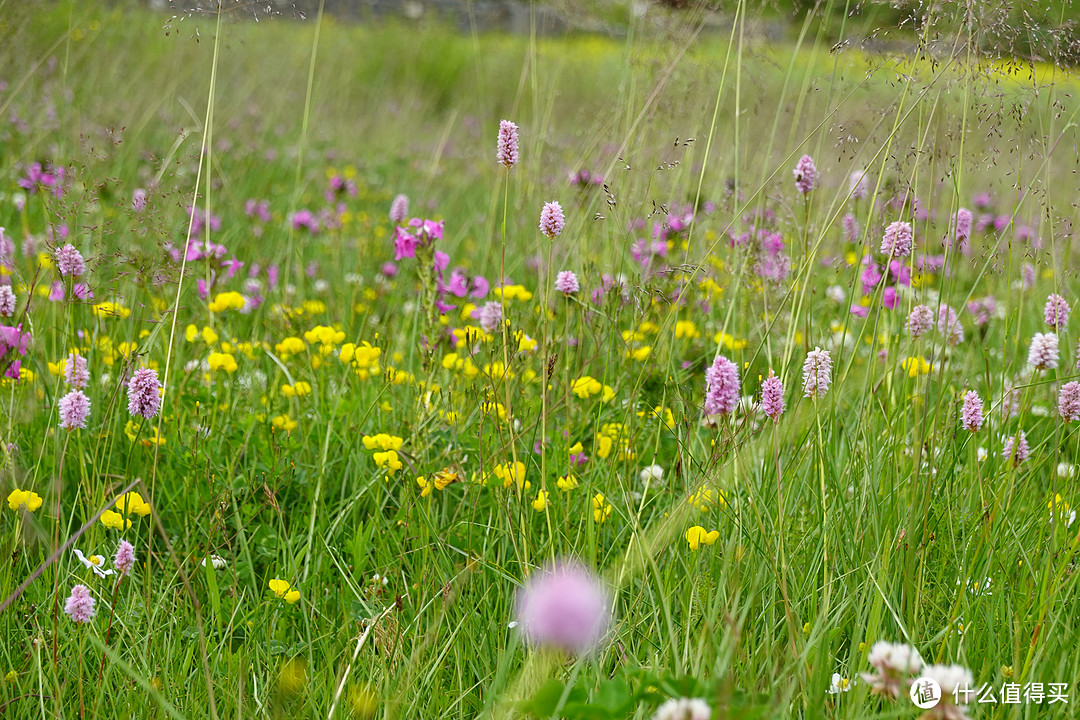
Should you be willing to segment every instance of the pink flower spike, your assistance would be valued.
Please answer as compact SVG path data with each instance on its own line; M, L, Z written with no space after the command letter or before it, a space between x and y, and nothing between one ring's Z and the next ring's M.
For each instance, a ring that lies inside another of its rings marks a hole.
M543 207L541 214L539 227L542 233L550 239L560 235L564 227L565 222L563 211L558 201L546 203Z
M89 588L80 584L73 587L70 595L65 603L64 611L74 622L81 623L88 623L95 617L95 601L91 594Z
M499 129L497 153L497 161L509 169L519 162L518 139L518 128L514 123L507 120L501 120Z
M118 572L125 576L129 574L135 563L134 546L129 542L125 540L121 540L114 559L114 566Z

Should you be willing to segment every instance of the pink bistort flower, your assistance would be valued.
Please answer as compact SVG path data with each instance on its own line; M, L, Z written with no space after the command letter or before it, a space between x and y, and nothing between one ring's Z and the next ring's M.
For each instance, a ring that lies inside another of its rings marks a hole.
M785 409L784 400L784 390L782 382L780 378L771 373L764 381L761 390L761 403L763 411L767 417L777 422Z
M1037 333L1033 336L1029 349L1028 363L1032 365L1035 369L1042 370L1057 369L1059 361L1059 342L1056 333Z
M713 365L706 370L706 388L704 406L704 415L709 416L719 414L729 414L733 412L738 404L740 393L740 384L737 365L722 355L718 355L715 359Z
M1019 465L1025 461L1028 457L1030 452L1029 444L1026 438L1026 434L1022 430L1011 436L1005 439L1001 456L1007 459L1011 459L1015 465Z
M545 203L542 209L539 226L542 233L551 239L561 234L565 223L563 211L559 202L555 201L553 202Z
M90 592L89 588L82 584L78 584L73 587L70 595L65 603L64 612L74 621L78 623L88 623L95 617L95 601Z
M913 339L917 339L933 328L934 324L933 311L925 305L917 305L912 310L909 315L907 322L907 328L908 332Z
M913 243L913 232L910 223L903 221L895 221L886 228L880 247L880 252L892 258L906 258L911 254Z
M131 543L125 540L121 540L114 559L114 568L123 575L129 575L135 563L134 547Z
M64 366L64 374L66 383L73 388L83 389L86 388L89 381L89 373L86 358L78 353L69 353Z
M979 430L984 422L983 413L983 403L977 392L973 391L969 391L964 394L961 416L964 429L973 433Z
M0 285L0 317L10 317L15 313L16 297L10 285Z
M80 389L75 389L60 398L58 405L61 420L60 427L69 430L86 428L86 421L90 411L90 401Z
M1072 381L1063 385L1059 391L1058 410L1063 420L1067 423L1071 422L1080 418L1080 383Z
M56 261L57 267L61 275L66 277L69 276L76 277L81 275L85 270L85 264L82 255L71 243L66 244L56 252Z
M606 631L610 621L610 602L608 594L598 578L584 567L574 562L563 562L534 573L519 592L516 599L516 613L518 628L533 645L555 647L577 655L588 653L598 646Z
M497 161L503 165L508 169L515 165L519 161L518 138L518 127L514 123L507 120L501 120L498 136L497 157Z
M815 186L816 174L816 168L813 159L808 155L803 155L798 162L793 172L795 180L795 184L798 191L803 194L807 194L813 190Z
M829 351L816 348L808 353L803 366L803 381L804 397L821 398L827 393L831 383L831 374L832 360Z
M408 214L409 200L405 194L398 194L392 202L389 214L389 219L394 223L402 223Z
M577 276L573 271L562 271L557 274L555 282L555 289L559 292L569 295L579 292L580 286Z
M128 384L129 413L134 416L140 416L147 419L155 417L160 410L161 402L161 384L156 370L149 368L140 368L135 371Z
M1048 296L1044 309L1044 319L1047 325L1059 331L1063 329L1068 321L1070 309L1067 301L1059 294L1053 293Z

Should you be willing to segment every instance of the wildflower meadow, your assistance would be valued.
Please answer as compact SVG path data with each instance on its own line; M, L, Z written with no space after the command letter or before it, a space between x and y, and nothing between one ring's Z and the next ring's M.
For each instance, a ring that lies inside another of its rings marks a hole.
M1073 233L1080 224L1080 8L1065 0L1018 8L1009 3L603 2L515 4L526 20L509 29L484 26L488 6L406 2L401 10L346 20L326 6L206 0L201 3L0 1L0 718L522 718L698 720L729 718L1071 718L1080 716L1080 522L1080 310Z

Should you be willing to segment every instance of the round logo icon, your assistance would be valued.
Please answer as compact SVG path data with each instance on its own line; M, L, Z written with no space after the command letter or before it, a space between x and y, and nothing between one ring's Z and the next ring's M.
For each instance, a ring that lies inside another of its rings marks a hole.
M935 707L941 699L942 695L940 686L937 681L932 678L926 677L920 677L914 681L910 689L910 697L914 705L921 709L929 709Z

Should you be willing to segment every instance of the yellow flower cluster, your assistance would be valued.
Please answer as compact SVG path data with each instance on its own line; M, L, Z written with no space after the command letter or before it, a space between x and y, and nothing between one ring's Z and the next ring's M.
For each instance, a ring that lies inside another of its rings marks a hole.
M516 485L517 490L528 489L531 487L531 483L525 479L526 473L526 467L523 462L519 461L513 464L509 463L503 463L496 465L493 471L494 476L500 480L504 488L509 488Z
M306 382L301 381L291 385L282 385L281 390L283 396L291 398L294 397L300 398L311 394L312 390L311 385Z
M601 395L601 402L607 402L614 398L615 394L614 390L610 387L591 377L586 375L580 377L574 381L571 387L571 392L581 399L587 399L598 394Z
M293 356L304 353L306 349L305 343L300 338L293 336L285 338L274 346L274 351L282 360L286 360Z
M598 493L592 498L593 512L594 519L596 523L601 523L605 522L612 512L612 506L606 500L604 494Z
M909 378L914 378L920 375L928 375L933 369L932 365L925 357L920 356L916 357L906 357L902 363L903 370L906 370Z
M210 371L214 372L222 370L229 374L236 372L238 368L236 361L233 355L228 353L211 352L208 357L207 361Z
M276 598L283 600L289 604L294 604L299 601L301 595L299 591L291 588L290 584L286 581L276 578L269 580L268 586L270 590Z
M623 425L619 423L605 423L596 434L594 440L594 449L596 456L602 459L608 458L614 451L618 451L617 458L631 460L635 458L636 454L631 447L629 438L623 436Z
M232 291L217 294L209 305L210 312L219 313L231 309L242 310L246 304L246 300L243 295L238 292Z
M358 345L351 343L343 344L338 355L340 361L347 364L351 363L357 376L363 381L381 372L379 363L381 349L365 341Z
M134 515L145 516L151 513L151 507L141 496L138 492L130 492L117 498L114 504L118 511L107 510L100 515L100 520L106 528L122 530L128 529L133 525L129 516Z
M480 371L468 356L462 358L456 353L449 353L443 357L441 363L443 368L464 374L466 378L472 378L479 374Z
M40 508L43 502L42 498L35 492L16 489L11 492L7 498L8 505L11 510L19 510L21 507L29 512L35 512Z
M442 491L450 484L459 480L458 474L449 468L437 472L430 481L423 476L417 477L417 483L421 490L421 496L426 497L430 495L434 489Z
M723 492L718 490L714 492L711 488L701 488L698 492L690 495L687 502L692 505L699 511L705 511L715 506L721 509L727 506L726 498Z
M295 429L299 424L295 421L290 419L287 414L275 416L271 420L272 427L282 430L286 432L290 432Z
M319 345L321 354L325 356L330 354L337 346L344 342L345 338L345 332L326 326L319 325L304 333L304 339L311 345Z
M690 549L694 551L698 550L701 544L713 545L719 537L719 531L706 531L702 526L692 526L685 532L685 537L688 542Z
M131 310L118 303L110 302L106 301L92 306L92 311L95 316L101 318L116 317L114 318L125 319L130 316Z
M497 287L492 289L493 295L504 301L513 300L518 300L525 302L532 299L533 293L529 291L522 285L506 285L508 286Z
M197 326L193 324L189 324L185 330L185 340L190 343L201 337L204 342L208 345L212 345L218 341L219 337L211 328L203 326L201 333Z
M362 441L366 450L373 451L373 459L378 467L386 469L388 476L403 468L397 452L403 444L403 438L382 433L371 436L363 436Z

